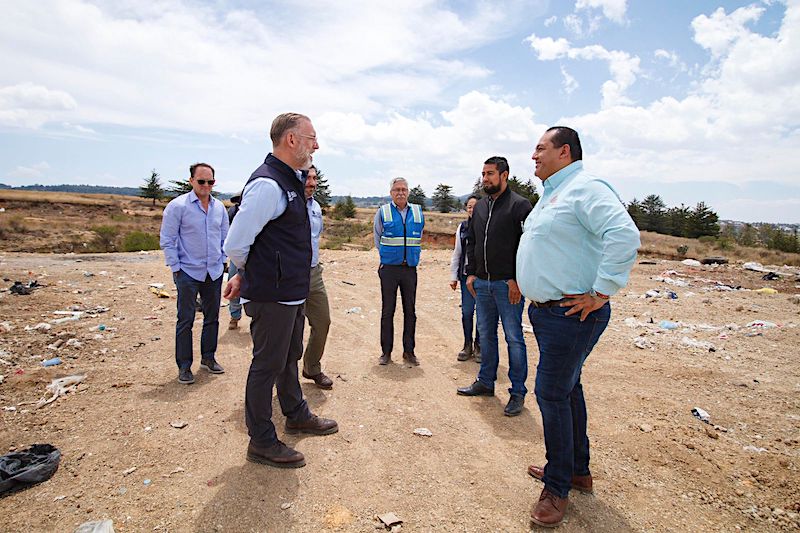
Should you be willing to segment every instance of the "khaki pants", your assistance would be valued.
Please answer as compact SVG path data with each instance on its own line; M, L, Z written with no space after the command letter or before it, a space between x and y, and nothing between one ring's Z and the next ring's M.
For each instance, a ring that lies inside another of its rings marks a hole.
M306 375L313 376L322 371L320 362L323 354L331 321L328 297L322 277L323 265L319 264L311 269L310 290L309 295L305 303L305 313L310 326L310 333L308 341L303 357L303 370Z

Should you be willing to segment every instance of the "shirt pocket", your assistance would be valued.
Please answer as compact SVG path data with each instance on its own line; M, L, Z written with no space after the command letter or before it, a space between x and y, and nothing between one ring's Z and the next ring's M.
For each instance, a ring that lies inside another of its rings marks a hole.
M554 220L556 216L556 211L555 206L546 205L536 215L535 219L532 222L531 233L535 236L548 236L551 232Z

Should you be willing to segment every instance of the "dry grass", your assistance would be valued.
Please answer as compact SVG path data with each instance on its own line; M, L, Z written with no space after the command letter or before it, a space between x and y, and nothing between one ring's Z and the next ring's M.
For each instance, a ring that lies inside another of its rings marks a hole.
M800 254L789 253L757 247L747 247L734 244L728 249L722 249L718 243L705 243L695 239L683 238L643 231L641 234L642 246L639 253L646 255L669 259L678 259L691 258L699 260L705 257L716 256L726 257L730 262L741 261L756 261L763 264L800 266ZM688 251L685 256L680 255L676 249L683 245L688 246Z

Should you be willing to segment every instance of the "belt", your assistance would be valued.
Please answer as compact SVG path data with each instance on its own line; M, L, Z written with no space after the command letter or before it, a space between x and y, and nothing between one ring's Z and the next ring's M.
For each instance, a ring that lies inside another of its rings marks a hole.
M531 301L531 305L532 305L536 308L543 308L556 307L568 300L565 298L557 300L552 300L541 302Z

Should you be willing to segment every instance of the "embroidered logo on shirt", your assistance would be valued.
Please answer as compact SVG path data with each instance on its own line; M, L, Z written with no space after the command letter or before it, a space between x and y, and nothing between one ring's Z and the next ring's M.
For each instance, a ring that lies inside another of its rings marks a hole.
M293 191L288 191L287 193L288 201L290 202L294 200L298 195Z
M556 203L558 199L558 195L554 195L550 200L549 202L550 204L554 204Z

